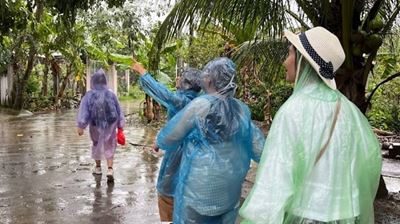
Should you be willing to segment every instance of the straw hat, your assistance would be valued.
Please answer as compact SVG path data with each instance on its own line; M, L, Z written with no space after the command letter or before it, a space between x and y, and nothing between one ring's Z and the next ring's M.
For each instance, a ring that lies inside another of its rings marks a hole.
M342 64L345 59L345 54L340 42L338 38L333 34L324 28L322 27L316 27L301 33L295 34L289 31L285 31L285 35L289 42L291 42L294 46L306 59L317 72L323 81L332 89L336 89L336 85L334 77L337 70Z

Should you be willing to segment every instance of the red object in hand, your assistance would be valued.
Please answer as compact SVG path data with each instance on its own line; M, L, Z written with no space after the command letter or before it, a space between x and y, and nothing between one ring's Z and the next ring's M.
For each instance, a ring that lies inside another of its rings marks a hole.
M118 144L123 145L125 145L126 141L125 140L125 136L123 132L123 129L122 128L118 128L117 136L117 140Z

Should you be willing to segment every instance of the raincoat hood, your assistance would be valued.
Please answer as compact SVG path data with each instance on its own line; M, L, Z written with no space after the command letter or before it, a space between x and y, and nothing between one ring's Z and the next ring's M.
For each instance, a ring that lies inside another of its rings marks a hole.
M108 89L107 84L107 78L105 73L103 69L100 69L95 72L95 73L91 78L91 89L94 90L106 90Z
M221 57L213 60L207 63L203 69L201 76L202 78L202 85L205 92L209 92L210 88L214 88L219 96L233 97L235 93L237 86L234 81L236 73L236 67L235 63L231 60L225 57ZM210 83L206 83L206 79L208 82Z
M192 91L196 93L200 91L201 90L201 86L200 79L201 71L197 69L191 68L186 68L182 73L179 83L179 90L182 91Z

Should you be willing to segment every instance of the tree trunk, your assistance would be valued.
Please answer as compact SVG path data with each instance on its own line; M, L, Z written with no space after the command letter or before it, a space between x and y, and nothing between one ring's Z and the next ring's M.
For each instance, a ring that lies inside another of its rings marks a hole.
M353 71L351 71L339 70L335 78L337 84L337 88L351 101L359 108L362 113L365 113L367 108L366 102L365 91L366 84L362 83L361 79L362 77L363 72L364 68L360 68L360 69Z
M153 99L153 103L154 109L153 108L154 116L154 120L159 121L161 120L161 108L160 104L156 102Z
M16 94L14 100L14 102L12 108L17 109L22 109L24 102L24 94L27 82L30 76L34 65L34 61L36 53L36 51L34 47L32 45L29 51L28 62L28 63L27 67L22 78L23 79L18 80L21 82L16 82Z
M49 68L49 64L47 56L46 57L45 62L45 66L43 75L42 86L42 96L46 97L48 94L48 78Z
M52 94L55 98L55 102L57 102L56 97L57 99L58 94L59 78L59 74L61 70L60 66L58 64L55 59L52 59L51 62L51 67L53 79L53 94Z
M361 25L362 12L366 4L366 1L354 0L352 11L347 11L351 8L344 6L342 9L342 3L350 4L350 2L337 0L330 3L331 10L330 11L331 15L323 20L320 20L320 24L313 23L315 26L319 25L325 27L336 35L339 39L344 47L346 54L346 60L341 69L338 70L335 78L338 89L351 101L359 108L362 113L366 113L368 106L367 101L365 96L368 76L373 67L372 61L376 58L377 50L370 53L367 60L361 56L353 55L352 46L355 44L351 42L351 37L352 33L360 29L364 29ZM381 175L377 194L377 198L387 197L388 193L384 180ZM319 15L327 15L320 10Z
M154 119L153 106L153 102L151 97L147 95L145 97L145 104L144 111L144 115L147 120L148 124L149 123Z
M34 39L30 37L25 37L20 40L17 45L20 45L15 49L19 50L24 40L29 40L30 48L29 47L28 60L27 58L28 63L25 71L23 74L22 80L18 78L18 82L15 83L15 94L13 100L12 108L17 109L22 109L24 102L24 95L27 82L30 76L33 69L35 57L37 52L35 46ZM37 0L36 3L37 4L37 8L35 14L35 18L36 22L40 22L43 12L43 3L41 0ZM31 27L34 37L35 31L35 23L31 23ZM18 63L18 59L16 59L17 64ZM17 55L16 52L15 55ZM24 60L23 57L22 60Z
M59 99L63 97L64 95L65 89L70 77L72 64L71 64L67 66L67 71L65 76L63 80L59 91L57 96Z

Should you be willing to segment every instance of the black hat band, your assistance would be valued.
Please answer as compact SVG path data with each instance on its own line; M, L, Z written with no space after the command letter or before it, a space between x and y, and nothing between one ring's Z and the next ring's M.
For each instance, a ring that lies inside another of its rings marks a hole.
M299 38L303 46L306 51L315 62L320 66L319 73L325 78L329 79L333 79L334 77L333 66L331 62L327 62L321 58L311 45L307 38L307 37L303 31L301 34L300 32Z

